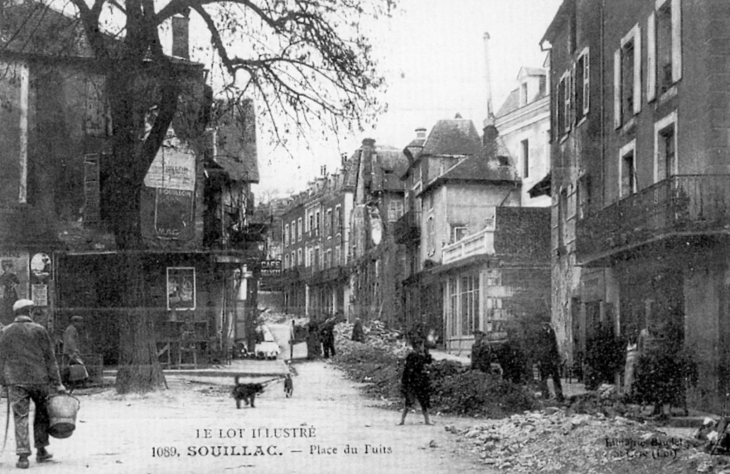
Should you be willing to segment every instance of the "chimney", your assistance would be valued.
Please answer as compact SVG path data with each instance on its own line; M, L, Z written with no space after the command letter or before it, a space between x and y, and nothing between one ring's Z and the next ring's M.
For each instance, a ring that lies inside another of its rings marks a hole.
M489 124L484 127L483 132L483 147L496 147L496 141L499 135L497 128L493 124Z
M489 45L490 35L486 31L483 36L485 68L485 80L487 115L483 124L486 126L494 123L494 117L492 101L491 79L490 66L490 50Z
M425 140L426 138L426 128L424 127L420 127L415 130L416 134L416 139L420 140L423 139Z
M173 56L189 60L189 10L186 10L183 14L174 16L172 18L172 56Z

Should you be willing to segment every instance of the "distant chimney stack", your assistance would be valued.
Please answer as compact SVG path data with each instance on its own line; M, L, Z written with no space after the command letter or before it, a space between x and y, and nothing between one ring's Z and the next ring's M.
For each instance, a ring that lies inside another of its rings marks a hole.
M426 139L426 128L422 127L420 127L415 130L416 134L416 139Z
M486 110L487 115L485 119L485 126L494 123L494 117L492 101L492 93L490 65L490 49L489 44L490 36L488 32L485 32L483 36L484 49L485 71L486 104L487 112Z
M189 10L186 10L183 14L174 16L172 18L172 56L190 60L189 51Z

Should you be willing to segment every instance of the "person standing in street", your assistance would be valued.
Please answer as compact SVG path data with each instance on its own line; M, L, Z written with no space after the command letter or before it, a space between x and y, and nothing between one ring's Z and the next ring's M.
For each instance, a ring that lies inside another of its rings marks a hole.
M330 354L335 357L335 341L334 328L335 322L334 318L327 318L323 324L320 330L320 334L323 350L323 354L325 359L329 358Z
M82 330L83 317L76 315L71 317L71 323L64 332L63 341L63 350L62 379L67 385L71 393L77 387L83 385L88 378L88 373L81 356L84 345L79 331Z
M413 351L406 356L405 365L402 376L401 385L401 391L404 398L404 407L399 425L403 425L408 412L413 405L416 399L420 403L426 426L431 424L428 414L428 410L430 407L430 401L431 389L429 376L425 366L433 361L432 357L425 346L423 339L412 339Z
M81 343L79 331L83 323L83 318L80 316L71 316L71 323L64 332L63 341L63 352L65 365L78 364L83 364L81 357Z
M552 377L556 400L561 404L564 400L560 376L560 358L555 331L549 323L544 323L541 329L541 342L540 344L543 356L539 362L539 369L542 389L547 397L549 393L547 379Z
M16 445L19 458L16 466L21 469L28 469L31 451L29 439L29 422L30 400L35 404L35 415L33 424L34 440L37 451L36 460L40 463L48 461L53 457L46 449L49 444L47 402L49 396L54 392L67 393L62 383L50 336L44 327L32 321L31 312L35 303L26 299L19 299L13 306L15 320L0 333L0 385L5 386L14 417Z

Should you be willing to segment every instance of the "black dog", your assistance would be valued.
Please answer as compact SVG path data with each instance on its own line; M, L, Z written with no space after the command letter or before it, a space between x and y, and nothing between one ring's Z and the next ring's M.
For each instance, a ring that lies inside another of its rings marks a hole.
M284 380L284 390L286 398L288 398L292 396L293 392L293 381L291 377L291 374L287 374Z
M241 409L241 401L244 400L247 406L250 405L253 409L255 406L255 395L263 392L264 388L262 384L258 383L245 383L243 384L239 382L239 377L235 376L235 385L231 393L232 396L235 400L237 409Z

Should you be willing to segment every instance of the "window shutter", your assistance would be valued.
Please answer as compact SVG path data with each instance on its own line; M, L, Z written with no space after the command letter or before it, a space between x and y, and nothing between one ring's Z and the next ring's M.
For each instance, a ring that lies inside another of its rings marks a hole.
M88 154L84 156L84 199L83 222L85 226L98 226L100 223L100 184L99 178L100 160L100 154Z
M583 82L582 86L583 100L583 116L587 115L590 109L590 54L587 48L583 60Z
M641 31L637 24L635 29L634 42L634 67L633 90L634 94L633 109L634 114L638 114L641 110L641 65L642 48L641 47Z
M647 23L647 102L653 101L656 97L656 79L657 77L656 68L656 15L653 11L648 18Z
M614 124L615 128L619 128L622 122L621 111L621 50L617 49L614 54Z
M682 78L682 57L681 12L681 0L672 0L671 10L672 12L672 79L674 83Z

